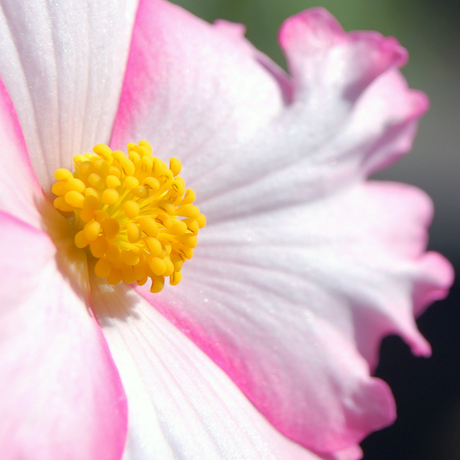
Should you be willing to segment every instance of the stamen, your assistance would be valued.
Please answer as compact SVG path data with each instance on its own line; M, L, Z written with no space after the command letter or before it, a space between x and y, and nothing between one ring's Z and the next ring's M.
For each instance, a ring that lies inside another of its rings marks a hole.
M193 203L195 199L195 191L185 188L185 181L179 176L182 166L178 159L171 157L169 169L162 160L152 156L152 148L148 142L140 141L138 145L132 143L128 144L128 158L122 151L112 151L107 145L99 144L94 147L93 152L74 156L75 173L61 167L55 173L56 182L51 189L57 197L53 205L66 215L73 213L69 218L76 227L75 244L78 248L86 248L92 256L98 259L95 265L95 274L101 278L106 278L110 284L117 284L121 281L143 285L150 278L152 282L151 292L160 292L168 276L172 286L180 283L182 265L192 257L197 240L198 231L206 225L206 218Z

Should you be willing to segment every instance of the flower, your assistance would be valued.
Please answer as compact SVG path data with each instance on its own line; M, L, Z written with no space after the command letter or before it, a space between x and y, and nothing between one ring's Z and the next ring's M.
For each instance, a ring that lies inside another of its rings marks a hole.
M444 297L452 280L451 266L439 254L425 251L432 204L422 192L407 185L369 181L370 174L391 164L410 149L418 120L428 105L424 94L408 89L397 68L406 62L406 53L395 40L370 32L345 33L325 9L311 9L285 21L279 36L291 70L291 78L243 39L243 27L225 22L209 25L163 0L71 2L3 1L0 13L0 121L1 315L1 411L0 448L4 458L133 459L251 458L327 459L359 458L358 442L368 433L392 422L396 414L389 386L369 374L377 363L379 341L385 334L399 333L417 355L429 355L430 348L413 321L431 301ZM181 158L184 177L197 193L197 201L209 220L193 260L185 266L182 283L153 295L147 287L111 286L94 275L94 261L74 245L67 221L50 204L53 173L57 168L72 166L72 157L106 141L115 149L146 138L158 156Z

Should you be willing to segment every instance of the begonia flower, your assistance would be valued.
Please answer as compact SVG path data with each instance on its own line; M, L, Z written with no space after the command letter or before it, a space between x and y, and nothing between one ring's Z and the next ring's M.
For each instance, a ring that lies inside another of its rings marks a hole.
M397 160L410 149L419 119L428 106L424 94L409 89L398 69L407 59L406 52L395 39L372 32L345 33L335 19L322 8L308 10L285 21L278 36L291 74L287 74L245 40L243 26L221 21L212 26L164 0L90 1L2 0L0 14L0 245L1 249L0 452L5 459L290 459L355 459L361 456L358 443L370 432L392 423L395 417L394 401L388 385L371 374L377 363L379 342L386 334L400 334L416 355L429 356L430 346L418 331L414 319L432 302L445 296L452 281L452 268L440 254L425 251L432 204L423 192L409 185L368 180L369 176ZM208 220L192 259L184 265L182 283L152 294L148 285L110 284L94 275L94 257L74 244L75 230L52 205L53 171L72 167L72 158L103 142L120 151L144 138L151 144L156 157L181 159L185 181L196 191L196 202Z

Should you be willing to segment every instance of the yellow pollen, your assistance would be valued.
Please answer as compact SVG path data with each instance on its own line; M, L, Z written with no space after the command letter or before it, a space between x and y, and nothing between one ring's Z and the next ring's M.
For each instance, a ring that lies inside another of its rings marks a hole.
M181 270L184 263L191 258L197 243L197 232L206 225L206 218L193 203L195 199L195 191L185 188L185 181L178 175L183 167L177 158L171 158L169 167L161 160L152 156L152 148L148 142L140 140L139 145L128 143L128 157L121 151L112 151L107 145L99 144L93 148L93 152L74 156L75 173L61 167L55 173L56 182L51 189L57 197L53 204L60 212L72 214L69 218L75 226L76 232L74 240L77 247L86 250L97 259L94 270L98 277L107 279L109 284L117 284L122 281L144 285L150 277L152 294L161 291L168 276L171 285L177 285L182 278Z

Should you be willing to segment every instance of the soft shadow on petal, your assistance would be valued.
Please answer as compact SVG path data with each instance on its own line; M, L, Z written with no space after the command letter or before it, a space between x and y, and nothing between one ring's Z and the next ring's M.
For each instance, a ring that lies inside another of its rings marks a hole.
M1 402L0 447L2 458L92 460L120 458L125 442L127 418L126 398L119 377L99 327L89 313L82 298L86 292L76 293L56 266L55 247L46 234L4 213L0 213L0 251L2 255L0 266L2 281L0 285L0 346L1 350L0 375Z
M159 458L163 460L240 459L272 459L299 460L359 458L360 451L357 447L336 456L318 456L300 447L277 432L259 413L222 371L186 337L147 302L128 286L122 285L111 287L105 282L92 277L93 307L120 373L129 403L129 430L125 459Z
M85 2L78 0L59 2L15 0L1 0L0 5L0 74L13 102L21 124L34 169L44 190L48 193L52 184L54 171L60 167L72 167L72 156L91 150L95 144L109 140L118 104L137 4L137 0Z

